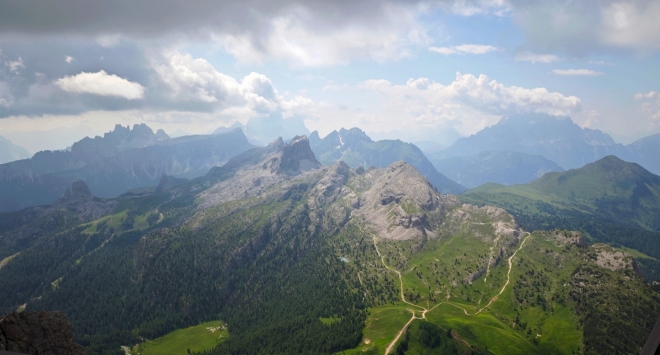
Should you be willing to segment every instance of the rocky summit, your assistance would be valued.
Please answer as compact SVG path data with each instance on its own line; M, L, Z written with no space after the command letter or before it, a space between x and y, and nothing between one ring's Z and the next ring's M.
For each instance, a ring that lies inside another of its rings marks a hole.
M413 166L402 161L393 163L385 169L378 169L370 173L375 179L369 189L363 194L360 200L360 207L354 214L362 217L377 230L380 236L389 239L408 239L422 235L428 237L435 235L428 215L440 215L447 209L457 204L458 200L454 196L440 194Z
M211 168L206 177L221 178L219 182L202 194L203 205L208 206L235 199L251 197L261 194L275 184L283 182L303 173L318 169L321 167L310 148L309 141L306 136L295 137L290 143L284 143L280 137L264 148L256 148L245 152L233 158L221 167Z

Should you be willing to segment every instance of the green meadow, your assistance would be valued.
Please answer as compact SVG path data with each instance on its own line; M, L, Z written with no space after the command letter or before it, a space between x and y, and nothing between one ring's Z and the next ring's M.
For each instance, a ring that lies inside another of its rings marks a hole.
M176 330L162 337L153 340L149 340L134 347L131 351L131 355L176 355L187 354L188 351L195 352L199 352L212 349L227 339L229 334L225 324L221 321L206 322L189 328Z

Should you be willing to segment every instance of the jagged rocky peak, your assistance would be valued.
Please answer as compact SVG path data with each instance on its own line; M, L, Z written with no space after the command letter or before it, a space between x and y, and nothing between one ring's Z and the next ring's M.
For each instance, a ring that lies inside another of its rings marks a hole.
M391 239L409 239L419 235L426 236L434 236L432 231L436 220L444 213L444 207L457 204L455 197L438 193L417 169L403 161L398 161L383 169L379 169L380 173L371 186L360 198L357 214L363 217L371 224L381 237Z
M267 148L271 149L277 149L281 147L285 144L282 138L283 137L278 137L270 143L268 144Z
M335 201L341 193L342 188L350 175L350 168L347 164L340 160L332 166L327 168L327 172L325 174L314 187L311 194L312 198L311 204L313 208L319 207L327 203ZM356 205L359 203L356 199Z
M86 183L82 180L78 180L73 183L71 188L67 189L63 197L58 200L58 202L63 203L73 202L74 201L89 200L93 198L91 191Z
M311 170L317 169L321 167L310 147L308 138L304 135L294 137L291 142L282 146L282 154L277 173L284 174L295 174Z
M365 132L358 128L354 127L349 129L341 128L339 132L339 135L342 139L344 145L348 145L350 146L358 144L361 142L373 142L371 138L367 136Z
M74 342L72 334L72 324L62 312L28 312L10 313L0 317L0 350L25 354L74 355L84 355L85 351L82 346Z
M296 136L289 143L285 143L280 137L265 147L257 148L245 152L231 159L225 165L210 170L207 176L221 179L216 184L201 195L203 201L201 204L204 208L216 205L220 203L235 199L242 199L260 194L275 184L283 182L303 173L321 168L312 151L306 136Z
M74 154L82 156L94 156L98 155L105 156L111 156L121 151L134 148L138 148L156 144L161 141L167 140L171 138L162 130L158 130L156 134L145 123L140 124L135 124L132 129L128 126L124 127L118 124L115 126L114 130L106 133L102 137L98 136L91 138L87 137L73 144L71 151Z
M374 193L378 193L377 201L383 205L387 205L393 202L399 204L403 202L411 203L427 211L435 209L438 203L438 194L422 174L415 168L411 165L403 161L398 161L393 163L385 169L385 173L377 181L372 189Z
M163 129L158 129L155 135L157 139L161 140L165 140L170 138Z

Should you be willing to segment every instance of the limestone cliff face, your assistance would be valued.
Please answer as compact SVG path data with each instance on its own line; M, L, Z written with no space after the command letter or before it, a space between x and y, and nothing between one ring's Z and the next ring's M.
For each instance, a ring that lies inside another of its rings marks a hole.
M429 215L441 216L447 208L457 204L455 197L447 195L443 195L436 191L421 173L411 165L401 161L392 164L385 169L379 169L380 173L371 186L360 198L359 207L355 214L363 217L375 227L381 237L389 239L409 239L419 235L426 236L433 236L433 230L437 227L429 220Z
M40 312L9 313L0 318L0 350L37 355L85 355L84 348L73 341L71 323L63 313L59 312Z
M290 143L283 146L282 149L282 154L277 172L281 174L296 174L301 172L320 168L320 164L317 160L309 145L309 141L306 136L296 136Z

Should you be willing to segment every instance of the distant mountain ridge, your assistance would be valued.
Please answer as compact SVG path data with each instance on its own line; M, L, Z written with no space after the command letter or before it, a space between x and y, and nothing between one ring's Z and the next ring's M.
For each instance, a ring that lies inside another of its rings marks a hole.
M112 132L93 139L87 138L75 143L70 151L45 151L37 153L33 158L0 165L0 211L12 211L27 207L53 203L75 180L84 180L96 197L114 197L133 188L156 185L163 174L179 177L192 178L204 175L211 167L221 165L235 155L253 147L239 128L226 134L210 136L188 136L172 139L166 136L164 132L155 134L147 125L135 125L132 131L119 126Z
M21 160L6 164L0 165L0 181L5 180L10 175L23 173L33 176L80 168L92 163L96 158L109 157L129 149L145 147L171 139L160 129L155 135L149 127L144 124L136 125L131 129L117 124L112 132L105 133L103 137L86 138L74 143L69 151L52 151L48 150L38 152L30 159Z
M108 157L129 149L140 148L156 144L160 142L169 140L170 138L161 128L155 133L145 123L134 125L132 129L117 124L112 132L105 133L103 137L97 136L93 138L86 137L72 145L71 152L75 155L81 156L90 155L93 157L102 156Z
M486 151L469 156L451 157L443 159L438 159L437 155L430 155L429 159L437 169L451 179L469 188L473 188L488 182L492 182L507 185L521 184L530 182L549 172L560 172L564 170L553 161L539 155L531 155L518 152L504 151Z
M5 163L23 159L29 159L32 155L25 149L19 146L14 144L9 140L2 136L0 136L0 165Z
M474 155L486 151L509 151L542 156L555 162L564 169L578 168L608 155L616 155L624 159L629 159L628 150L625 146L618 144L608 135L598 130L580 127L567 117L559 117L537 114L530 115L517 115L502 118L497 124L486 128L469 137L459 139L447 149L436 153L438 158Z
M386 167L396 161L403 160L416 168L440 192L454 194L464 192L466 188L441 174L436 169L419 148L410 143L405 143L399 140L386 140L374 141L361 130L357 128L343 129L333 131L321 140L317 131L311 133L309 137L311 148L319 161L324 165L330 165L341 160L353 168L360 166L367 167Z
M660 133L652 135L640 139L626 146L630 154L629 158L630 160L638 163L656 175L660 175Z

